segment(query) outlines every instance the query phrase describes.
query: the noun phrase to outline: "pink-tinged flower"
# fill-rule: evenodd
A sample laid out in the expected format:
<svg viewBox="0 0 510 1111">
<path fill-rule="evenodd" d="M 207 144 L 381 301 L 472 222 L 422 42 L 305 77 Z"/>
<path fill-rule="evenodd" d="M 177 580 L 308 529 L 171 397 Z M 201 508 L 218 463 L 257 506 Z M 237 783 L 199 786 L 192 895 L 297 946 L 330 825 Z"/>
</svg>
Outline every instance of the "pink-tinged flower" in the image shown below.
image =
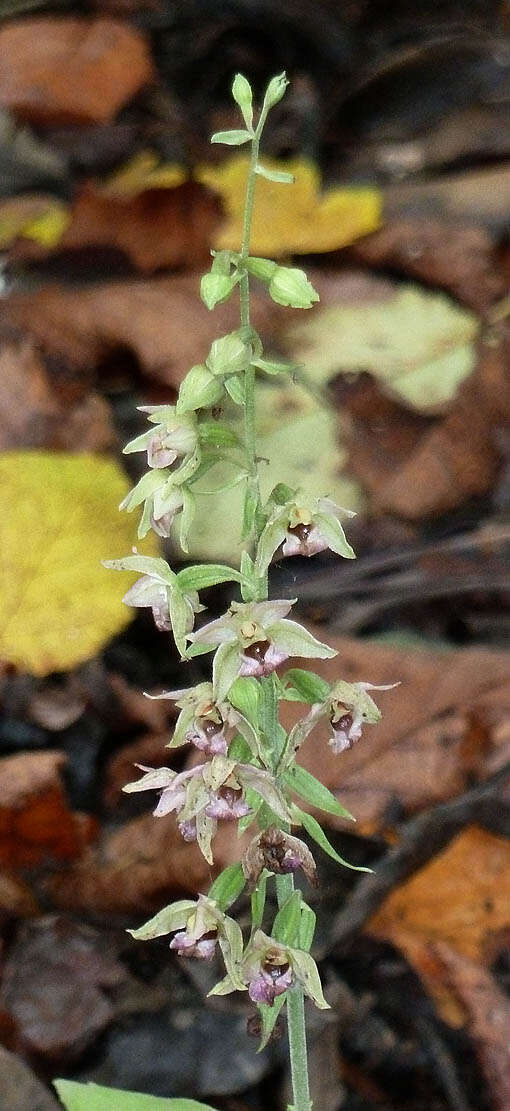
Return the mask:
<svg viewBox="0 0 510 1111">
<path fill-rule="evenodd" d="M 209 817 L 221 820 L 233 821 L 244 817 L 251 813 L 251 808 L 243 798 L 241 789 L 237 790 L 232 787 L 224 786 L 219 791 L 211 794 L 209 803 L 206 807 L 205 812 Z"/>
<path fill-rule="evenodd" d="M 377 723 L 381 717 L 381 712 L 367 691 L 372 690 L 390 690 L 400 684 L 375 685 L 363 682 L 351 683 L 339 681 L 332 685 L 323 701 L 314 703 L 308 714 L 291 729 L 287 743 L 288 763 L 293 760 L 296 752 L 318 723 L 326 718 L 329 722 L 331 734 L 329 743 L 336 755 L 350 748 L 361 736 L 364 725 Z"/>
<path fill-rule="evenodd" d="M 190 590 L 186 591 L 181 590 L 177 576 L 163 559 L 143 556 L 137 554 L 120 559 L 103 561 L 104 566 L 118 570 L 142 572 L 142 577 L 135 582 L 125 595 L 123 602 L 132 607 L 151 607 L 157 628 L 163 631 L 172 630 L 177 647 L 183 655 L 186 648 L 186 638 L 193 627 L 195 614 L 203 610 L 197 591 Z"/>
<path fill-rule="evenodd" d="M 124 604 L 136 608 L 151 608 L 156 626 L 161 631 L 170 632 L 172 627 L 169 602 L 169 591 L 167 586 L 148 575 L 144 575 L 136 581 L 123 597 Z"/>
<path fill-rule="evenodd" d="M 287 946 L 257 929 L 249 943 L 239 969 L 239 977 L 254 1002 L 272 1005 L 276 997 L 293 988 L 295 984 L 301 985 L 304 991 L 320 1009 L 327 1009 L 328 1005 L 324 998 L 316 964 L 308 952 Z M 238 985 L 229 974 L 210 994 L 227 994 L 231 991 L 238 990 Z"/>
<path fill-rule="evenodd" d="M 336 654 L 334 650 L 321 643 L 296 622 L 285 619 L 293 604 L 291 600 L 275 600 L 266 602 L 244 603 L 232 603 L 229 610 L 224 616 L 209 623 L 188 636 L 193 645 L 187 655 L 193 655 L 195 646 L 202 652 L 204 644 L 211 649 L 217 648 L 213 666 L 213 692 L 217 702 L 225 701 L 233 681 L 240 676 L 250 676 L 261 678 L 268 675 L 292 655 L 313 658 L 330 658 Z"/>
<path fill-rule="evenodd" d="M 197 938 L 196 933 L 185 931 L 180 931 L 175 934 L 170 944 L 170 949 L 176 950 L 180 956 L 191 957 L 209 961 L 214 958 L 218 937 L 216 928 L 200 934 Z"/>
<path fill-rule="evenodd" d="M 248 993 L 253 1002 L 266 1004 L 272 1006 L 276 997 L 284 993 L 291 985 L 293 981 L 293 976 L 290 964 L 283 959 L 277 954 L 275 958 L 268 956 L 255 972 L 248 984 Z"/>
<path fill-rule="evenodd" d="M 128 784 L 122 789 L 127 793 L 148 790 L 161 790 L 159 801 L 153 813 L 157 818 L 176 812 L 179 828 L 185 840 L 196 840 L 205 858 L 212 864 L 211 841 L 216 832 L 218 820 L 234 821 L 252 812 L 243 795 L 246 787 L 257 792 L 283 821 L 289 821 L 291 816 L 284 797 L 268 771 L 250 764 L 242 764 L 220 755 L 207 762 L 178 773 L 169 768 L 151 769 L 137 764 L 145 774 L 137 781 Z"/>
<path fill-rule="evenodd" d="M 381 719 L 381 712 L 372 699 L 366 692 L 370 690 L 391 690 L 399 684 L 375 685 L 363 682 L 353 684 L 341 683 L 335 685 L 331 693 L 329 718 L 331 733 L 329 744 L 336 755 L 351 748 L 355 742 L 361 738 L 364 724 L 376 724 Z"/>
<path fill-rule="evenodd" d="M 148 420 L 156 426 L 129 442 L 124 449 L 125 454 L 146 450 L 149 468 L 160 469 L 172 466 L 178 458 L 193 454 L 197 446 L 198 438 L 196 419 L 193 413 L 178 414 L 174 406 L 165 405 L 161 406 L 140 406 L 139 411 L 148 414 Z"/>
<path fill-rule="evenodd" d="M 239 732 L 250 746 L 254 756 L 259 756 L 259 740 L 256 731 L 244 717 L 227 702 L 217 703 L 214 698 L 212 683 L 204 682 L 195 687 L 164 692 L 159 695 L 146 697 L 175 701 L 180 711 L 169 748 L 177 747 L 189 742 L 207 755 L 227 755 L 229 744 Z"/>
<path fill-rule="evenodd" d="M 257 569 L 261 575 L 265 573 L 275 553 L 280 549 L 283 556 L 298 556 L 310 557 L 322 551 L 329 549 L 346 558 L 354 558 L 355 553 L 347 541 L 340 519 L 355 516 L 352 512 L 336 505 L 330 498 L 299 497 L 286 487 L 275 487 L 268 504 L 270 512 L 258 544 L 256 562 Z"/>
<path fill-rule="evenodd" d="M 129 931 L 136 940 L 148 940 L 170 934 L 174 934 L 169 947 L 183 957 L 192 957 L 209 961 L 214 957 L 217 944 L 219 944 L 229 976 L 236 985 L 242 988 L 244 984 L 239 980 L 238 969 L 242 956 L 243 943 L 241 929 L 234 920 L 227 916 L 215 900 L 201 894 L 197 900 L 180 900 L 164 908 L 142 926 L 137 929 Z"/>
</svg>

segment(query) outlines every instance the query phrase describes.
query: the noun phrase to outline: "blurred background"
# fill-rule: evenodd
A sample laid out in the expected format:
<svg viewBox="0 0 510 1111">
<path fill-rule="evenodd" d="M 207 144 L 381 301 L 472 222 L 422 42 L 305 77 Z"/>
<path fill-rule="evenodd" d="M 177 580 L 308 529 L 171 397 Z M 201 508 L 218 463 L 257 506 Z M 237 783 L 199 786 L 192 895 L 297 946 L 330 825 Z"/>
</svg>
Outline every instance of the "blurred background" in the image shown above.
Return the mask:
<svg viewBox="0 0 510 1111">
<path fill-rule="evenodd" d="M 218 970 L 171 955 L 167 940 L 135 944 L 125 932 L 174 897 L 207 889 L 211 871 L 194 847 L 179 840 L 172 816 L 154 821 L 148 797 L 121 795 L 136 763 L 181 767 L 190 755 L 165 751 L 174 720 L 171 702 L 149 702 L 142 693 L 184 685 L 174 648 L 146 614 L 122 607 L 126 578 L 105 572 L 99 560 L 129 554 L 138 523 L 116 507 L 140 471 L 121 445 L 144 427 L 135 405 L 171 402 L 188 367 L 203 360 L 214 337 L 237 326 L 234 301 L 209 314 L 197 297 L 211 248 L 238 247 L 246 165 L 244 153 L 209 145 L 210 132 L 239 125 L 229 96 L 232 77 L 241 70 L 260 96 L 269 78 L 285 69 L 291 84 L 265 131 L 265 161 L 295 173 L 294 188 L 258 181 L 252 250 L 305 267 L 322 300 L 309 314 L 280 308 L 255 289 L 252 315 L 267 350 L 303 365 L 298 384 L 260 382 L 258 424 L 265 485 L 280 480 L 330 497 L 358 513 L 347 530 L 357 561 L 325 557 L 276 562 L 270 579 L 273 596 L 300 596 L 299 614 L 340 651 L 333 672 L 346 679 L 403 685 L 380 699 L 384 720 L 351 751 L 336 759 L 320 732 L 301 758 L 359 818 L 355 833 L 332 817 L 328 835 L 343 857 L 376 870 L 368 879 L 321 857 L 316 950 L 332 1011 L 309 1013 L 313 1095 L 317 1111 L 507 1111 L 510 1107 L 510 941 L 509 418 L 510 11 L 506 2 L 335 0 L 109 0 L 85 3 L 3 0 L 0 4 L 0 1032 L 1 1111 L 57 1111 L 49 1081 L 58 1074 L 159 1095 L 194 1095 L 225 1111 L 282 1111 L 288 1098 L 285 1038 L 259 1054 L 245 1027 L 250 1010 L 240 996 L 204 1000 Z M 192 558 L 238 559 L 240 497 L 233 490 L 226 505 L 204 496 L 192 540 Z M 216 838 L 217 869 L 237 858 L 240 847 L 227 827 Z M 212 616 L 224 607 L 228 595 L 218 588 L 205 598 Z M 187 666 L 186 686 L 205 675 L 200 659 Z M 163 549 L 175 564 L 184 557 L 173 540 Z"/>
</svg>

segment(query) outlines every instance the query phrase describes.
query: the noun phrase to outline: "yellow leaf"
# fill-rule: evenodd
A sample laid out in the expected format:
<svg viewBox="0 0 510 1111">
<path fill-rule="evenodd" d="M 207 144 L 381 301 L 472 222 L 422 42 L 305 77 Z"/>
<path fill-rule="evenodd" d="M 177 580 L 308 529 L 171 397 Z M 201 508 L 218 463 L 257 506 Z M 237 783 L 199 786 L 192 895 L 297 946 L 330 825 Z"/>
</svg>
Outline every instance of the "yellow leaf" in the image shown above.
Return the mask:
<svg viewBox="0 0 510 1111">
<path fill-rule="evenodd" d="M 376 229 L 381 224 L 381 194 L 377 189 L 366 187 L 342 187 L 320 192 L 321 183 L 319 171 L 313 163 L 298 159 L 283 163 L 262 157 L 262 164 L 271 170 L 290 172 L 295 178 L 294 185 L 285 185 L 257 177 L 250 253 L 257 255 L 279 256 L 291 253 L 315 253 L 335 250 Z M 214 245 L 215 249 L 238 249 L 242 236 L 245 187 L 249 161 L 245 155 L 237 155 L 217 166 L 201 166 L 194 172 L 195 178 L 221 196 L 226 214 L 225 222 L 220 226 Z"/>
<path fill-rule="evenodd" d="M 101 190 L 104 195 L 120 198 L 130 198 L 142 192 L 152 189 L 169 189 L 181 185 L 187 178 L 186 170 L 176 164 L 160 164 L 159 158 L 154 152 L 146 150 L 138 153 L 123 167 L 111 175 Z"/>
<path fill-rule="evenodd" d="M 0 658 L 38 676 L 72 667 L 93 656 L 132 619 L 133 613 L 120 600 L 130 581 L 119 584 L 118 578 L 101 567 L 101 559 L 127 555 L 136 539 L 136 523 L 133 518 L 118 512 L 118 505 L 129 488 L 129 482 L 115 462 L 101 456 L 60 454 L 45 452 L 16 452 L 0 454 Z M 158 554 L 154 538 L 139 545 L 145 554 Z"/>
<path fill-rule="evenodd" d="M 44 246 L 50 248 L 55 247 L 60 241 L 70 222 L 71 217 L 67 206 L 61 202 L 46 197 L 28 196 L 21 196 L 9 199 L 0 204 L 0 249 L 6 249 L 17 239 L 21 237 L 32 239 Z"/>
</svg>

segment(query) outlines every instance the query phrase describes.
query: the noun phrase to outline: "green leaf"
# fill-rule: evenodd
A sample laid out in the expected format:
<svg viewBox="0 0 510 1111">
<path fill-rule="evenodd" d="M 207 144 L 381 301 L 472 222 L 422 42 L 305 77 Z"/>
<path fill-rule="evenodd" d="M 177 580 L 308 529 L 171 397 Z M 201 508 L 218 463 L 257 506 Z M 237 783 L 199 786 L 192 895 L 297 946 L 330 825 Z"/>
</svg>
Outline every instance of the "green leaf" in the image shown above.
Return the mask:
<svg viewBox="0 0 510 1111">
<path fill-rule="evenodd" d="M 252 90 L 248 80 L 241 74 L 236 74 L 232 87 L 232 96 L 240 108 L 247 128 L 251 130 L 253 121 Z"/>
<path fill-rule="evenodd" d="M 305 812 L 301 811 L 296 806 L 295 810 L 299 812 L 299 817 L 302 824 L 308 833 L 319 846 L 335 861 L 345 867 L 352 870 L 361 872 L 372 873 L 373 870 L 367 867 L 360 866 L 356 866 L 348 862 L 338 854 L 329 841 L 317 820 L 311 815 Z"/>
<path fill-rule="evenodd" d="M 257 174 L 270 181 L 277 183 L 293 184 L 295 180 L 294 175 L 288 172 L 274 171 L 267 168 L 260 164 L 257 164 L 255 171 Z"/>
<path fill-rule="evenodd" d="M 225 379 L 224 382 L 225 388 L 236 405 L 243 406 L 244 404 L 244 381 L 242 377 L 238 375 L 233 375 L 230 377 Z"/>
<path fill-rule="evenodd" d="M 301 913 L 301 917 L 298 935 L 298 947 L 303 950 L 308 952 L 310 950 L 314 937 L 316 922 L 316 913 L 302 900 Z"/>
<path fill-rule="evenodd" d="M 228 696 L 230 688 L 238 675 L 241 665 L 238 644 L 224 643 L 217 648 L 213 662 L 213 689 L 215 701 L 220 702 L 224 701 Z"/>
<path fill-rule="evenodd" d="M 240 129 L 238 130 L 234 129 L 234 130 L 215 132 L 211 137 L 211 143 L 220 143 L 232 146 L 240 146 L 250 141 L 253 137 L 252 132 L 247 130 Z"/>
<path fill-rule="evenodd" d="M 295 364 L 288 362 L 284 362 L 260 357 L 252 359 L 252 364 L 257 368 L 270 375 L 286 374 L 290 374 L 294 372 L 296 368 Z"/>
<path fill-rule="evenodd" d="M 243 736 L 239 733 L 234 737 L 229 746 L 228 753 L 230 758 L 242 763 L 249 763 L 252 759 L 254 755 L 250 746 Z"/>
<path fill-rule="evenodd" d="M 240 572 L 222 564 L 197 564 L 183 569 L 177 573 L 177 583 L 182 592 L 199 591 L 229 581 L 242 582 L 242 577 Z"/>
<path fill-rule="evenodd" d="M 256 679 L 252 677 L 239 677 L 234 682 L 229 692 L 229 701 L 250 723 L 254 728 L 258 728 L 259 710 L 260 685 Z"/>
<path fill-rule="evenodd" d="M 242 532 L 241 536 L 243 540 L 250 536 L 254 530 L 256 514 L 259 499 L 258 490 L 258 482 L 252 480 L 247 485 L 244 501 L 243 510 Z"/>
<path fill-rule="evenodd" d="M 271 932 L 272 936 L 282 943 L 291 946 L 295 945 L 298 937 L 301 918 L 301 909 L 302 899 L 300 891 L 294 891 L 279 910 L 275 918 Z"/>
<path fill-rule="evenodd" d="M 265 1004 L 258 1004 L 258 1010 L 260 1015 L 262 1031 L 261 1032 L 261 1040 L 257 1052 L 261 1052 L 266 1046 L 275 1026 L 280 1013 L 286 1001 L 286 992 L 281 995 L 276 997 L 272 1006 Z"/>
<path fill-rule="evenodd" d="M 251 897 L 251 923 L 253 932 L 262 926 L 266 900 L 267 880 L 270 875 L 269 870 L 263 869 Z"/>
<path fill-rule="evenodd" d="M 227 910 L 235 901 L 243 891 L 246 882 L 240 862 L 236 862 L 223 870 L 213 883 L 208 893 L 208 897 L 216 902 L 223 911 Z"/>
<path fill-rule="evenodd" d="M 59 1098 L 67 1111 L 215 1111 L 212 1107 L 196 1101 L 183 1098 L 172 1098 L 156 1097 L 140 1093 L 108 1088 L 91 1083 L 81 1083 L 69 1080 L 59 1079 L 53 1082 Z"/>
<path fill-rule="evenodd" d="M 202 300 L 208 309 L 212 310 L 217 304 L 225 302 L 230 296 L 237 282 L 237 277 L 219 273 L 211 272 L 203 276 L 200 285 L 200 295 Z"/>
<path fill-rule="evenodd" d="M 297 764 L 284 773 L 284 778 L 289 787 L 298 795 L 318 808 L 326 812 L 355 821 L 352 815 L 341 805 L 333 794 L 317 779 L 301 766 Z"/>
<path fill-rule="evenodd" d="M 312 672 L 297 668 L 288 670 L 284 677 L 284 683 L 289 683 L 292 690 L 299 696 L 298 700 L 308 704 L 313 704 L 325 701 L 328 696 L 330 689 L 330 685 L 318 675 Z"/>
<path fill-rule="evenodd" d="M 139 555 L 132 555 L 121 559 L 103 560 L 102 565 L 108 569 L 124 570 L 138 572 L 149 576 L 155 580 L 166 585 L 174 585 L 177 576 L 171 570 L 166 561 L 158 557 L 150 557 Z"/>
</svg>

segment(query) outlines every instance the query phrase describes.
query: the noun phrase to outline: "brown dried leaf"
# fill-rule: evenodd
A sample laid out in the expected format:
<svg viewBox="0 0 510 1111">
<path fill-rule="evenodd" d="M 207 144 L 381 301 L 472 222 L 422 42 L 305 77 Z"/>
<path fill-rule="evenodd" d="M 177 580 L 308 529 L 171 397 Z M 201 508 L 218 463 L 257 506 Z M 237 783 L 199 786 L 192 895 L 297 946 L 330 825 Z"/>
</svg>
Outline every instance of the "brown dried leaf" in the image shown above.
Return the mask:
<svg viewBox="0 0 510 1111">
<path fill-rule="evenodd" d="M 429 215 L 414 217 L 397 215 L 382 228 L 354 244 L 351 251 L 354 258 L 371 266 L 400 271 L 405 274 L 419 279 L 432 286 L 445 288 L 462 303 L 477 311 L 483 311 L 506 292 L 503 277 L 499 271 L 494 242 L 490 234 L 483 227 L 440 219 Z"/>
<path fill-rule="evenodd" d="M 10 869 L 31 867 L 49 857 L 61 860 L 69 860 L 78 857 L 95 833 L 92 819 L 85 819 L 69 810 L 62 783 L 60 772 L 66 760 L 64 754 L 52 750 L 39 753 L 25 753 L 4 758 L 0 762 L 2 789 L 0 801 L 0 865 Z"/>
<path fill-rule="evenodd" d="M 38 123 L 109 122 L 152 76 L 153 68 L 147 43 L 143 35 L 127 24 L 110 18 L 83 19 L 70 17 L 58 18 L 53 16 L 10 21 L 4 24 L 0 31 L 0 51 L 3 61 L 0 77 L 0 105 L 10 110 L 23 119 Z"/>
<path fill-rule="evenodd" d="M 32 237 L 18 238 L 9 253 L 11 258 L 20 261 L 40 259 L 48 256 L 49 250 L 60 253 L 90 247 L 106 247 L 122 252 L 139 271 L 149 273 L 165 268 L 192 267 L 207 267 L 210 256 L 210 244 L 220 216 L 220 204 L 205 188 L 194 182 L 187 182 L 174 188 L 164 189 L 150 188 L 135 195 L 117 196 L 89 184 L 80 190 L 69 213 L 69 223 L 57 243 L 47 246 Z"/>
<path fill-rule="evenodd" d="M 86 925 L 56 916 L 47 916 L 23 925 L 19 930 L 6 962 L 0 995 L 1 1004 L 14 1019 L 23 1042 L 28 1051 L 58 1060 L 78 1056 L 115 1018 L 115 1009 L 107 994 L 108 989 L 115 988 L 128 978 L 105 935 Z"/>
<path fill-rule="evenodd" d="M 71 910 L 85 909 L 89 912 L 138 914 L 144 911 L 156 910 L 175 893 L 203 891 L 210 885 L 213 872 L 195 844 L 185 843 L 178 832 L 174 815 L 156 818 L 149 814 L 128 822 L 115 832 L 105 835 L 97 850 L 91 849 L 76 866 L 54 875 L 48 883 L 49 894 L 57 906 Z M 229 823 L 220 824 L 214 843 L 214 875 L 238 859 L 247 841 L 237 839 Z"/>
<path fill-rule="evenodd" d="M 487 1082 L 493 1111 L 506 1111 L 510 1105 L 510 1057 L 508 1039 L 510 1024 L 510 1002 L 507 995 L 499 988 L 492 975 L 478 964 L 461 955 L 444 942 L 438 942 L 432 948 L 443 968 L 448 984 L 463 1006 L 467 1016 L 467 1031 L 472 1041 Z"/>
<path fill-rule="evenodd" d="M 366 727 L 360 741 L 349 751 L 338 758 L 327 744 L 328 726 L 319 726 L 300 751 L 300 763 L 326 783 L 361 823 L 384 823 L 384 814 L 396 801 L 408 812 L 414 812 L 462 792 L 466 788 L 467 776 L 462 757 L 464 738 L 470 726 L 470 714 L 473 709 L 490 724 L 492 739 L 491 751 L 479 773 L 487 776 L 508 759 L 510 738 L 500 726 L 510 718 L 510 685 L 508 681 L 508 658 L 506 654 L 475 648 L 433 652 L 422 650 L 412 652 L 377 642 L 327 636 L 328 643 L 338 649 L 338 657 L 328 661 L 318 661 L 315 670 L 331 681 L 339 676 L 350 681 L 369 681 L 379 685 L 400 681 L 400 688 L 375 696 L 384 714 L 376 727 Z M 285 706 L 286 724 L 297 719 L 302 708 L 288 702 Z M 315 629 L 316 635 L 324 640 L 324 629 Z"/>
<path fill-rule="evenodd" d="M 0 391 L 0 451 L 17 447 L 32 448 L 42 447 L 63 450 L 102 452 L 111 447 L 116 441 L 110 409 L 106 401 L 95 392 L 79 396 L 70 403 L 61 398 L 54 388 L 42 357 L 30 339 L 14 339 L 6 342 L 0 350 L 0 379 L 8 387 Z"/>
<path fill-rule="evenodd" d="M 365 379 L 342 391 L 344 407 L 351 412 L 351 424 L 347 431 L 350 467 L 371 493 L 374 508 L 412 521 L 452 509 L 472 497 L 481 495 L 493 487 L 500 463 L 500 452 L 495 430 L 500 426 L 506 426 L 510 417 L 508 380 L 509 376 L 508 341 L 502 328 L 495 328 L 485 341 L 480 342 L 478 368 L 462 386 L 447 415 L 435 421 L 424 420 L 405 412 L 403 408 L 381 397 L 376 386 Z"/>
<path fill-rule="evenodd" d="M 482 958 L 487 939 L 507 925 L 510 894 L 510 841 L 476 827 L 469 827 L 460 833 L 449 846 L 388 896 L 376 914 L 370 919 L 367 928 L 372 935 L 392 941 L 406 951 L 408 938 L 411 947 L 408 953 L 413 960 L 413 939 L 423 942 L 447 942 L 457 953 L 476 962 Z"/>
<path fill-rule="evenodd" d="M 2 1079 L 2 1096 L 5 1108 L 9 1111 L 25 1111 L 29 1108 L 33 1111 L 61 1111 L 61 1106 L 44 1085 L 21 1059 L 13 1053 L 8 1052 L 0 1043 L 0 1072 Z"/>
<path fill-rule="evenodd" d="M 4 304 L 4 320 L 34 338 L 45 354 L 82 370 L 87 374 L 114 350 L 131 351 L 149 376 L 166 385 L 177 385 L 192 364 L 206 357 L 212 340 L 220 333 L 229 331 L 238 326 L 238 305 L 234 298 L 211 314 L 198 299 L 200 276 L 198 272 L 176 277 L 139 281 L 102 283 L 78 290 L 52 286 L 33 294 L 11 296 Z M 255 295 L 252 301 L 253 326 L 268 328 L 283 310 L 268 306 L 267 298 Z"/>
</svg>

